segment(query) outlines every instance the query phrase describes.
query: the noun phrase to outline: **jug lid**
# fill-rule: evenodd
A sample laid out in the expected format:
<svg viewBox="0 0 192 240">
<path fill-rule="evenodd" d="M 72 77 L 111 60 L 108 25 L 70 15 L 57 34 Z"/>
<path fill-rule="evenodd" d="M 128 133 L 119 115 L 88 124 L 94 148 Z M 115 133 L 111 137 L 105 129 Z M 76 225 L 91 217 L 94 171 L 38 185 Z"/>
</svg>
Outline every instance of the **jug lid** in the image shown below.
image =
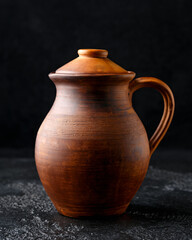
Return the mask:
<svg viewBox="0 0 192 240">
<path fill-rule="evenodd" d="M 70 75 L 119 75 L 127 75 L 134 72 L 128 71 L 127 71 L 106 57 L 108 56 L 108 50 L 98 49 L 81 49 L 79 50 L 78 51 L 78 57 L 64 65 L 58 69 L 57 69 L 55 73 L 59 74 Z"/>
</svg>

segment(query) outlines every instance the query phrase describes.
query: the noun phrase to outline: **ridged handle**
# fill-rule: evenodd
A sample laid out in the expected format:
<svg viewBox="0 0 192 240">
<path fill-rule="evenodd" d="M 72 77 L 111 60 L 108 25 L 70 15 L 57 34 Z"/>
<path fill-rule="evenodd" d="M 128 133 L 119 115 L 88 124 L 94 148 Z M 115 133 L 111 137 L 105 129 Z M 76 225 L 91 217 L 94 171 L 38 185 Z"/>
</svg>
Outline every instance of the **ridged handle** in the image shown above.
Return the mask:
<svg viewBox="0 0 192 240">
<path fill-rule="evenodd" d="M 142 77 L 132 80 L 129 85 L 130 93 L 130 99 L 132 102 L 132 96 L 135 91 L 141 88 L 146 87 L 153 88 L 159 91 L 161 94 L 163 98 L 164 102 L 164 110 L 163 115 L 159 124 L 156 130 L 150 139 L 149 144 L 150 146 L 151 156 L 163 138 L 167 131 L 169 127 L 173 117 L 175 106 L 175 104 L 173 94 L 170 88 L 162 81 L 156 78 L 150 77 Z"/>
</svg>

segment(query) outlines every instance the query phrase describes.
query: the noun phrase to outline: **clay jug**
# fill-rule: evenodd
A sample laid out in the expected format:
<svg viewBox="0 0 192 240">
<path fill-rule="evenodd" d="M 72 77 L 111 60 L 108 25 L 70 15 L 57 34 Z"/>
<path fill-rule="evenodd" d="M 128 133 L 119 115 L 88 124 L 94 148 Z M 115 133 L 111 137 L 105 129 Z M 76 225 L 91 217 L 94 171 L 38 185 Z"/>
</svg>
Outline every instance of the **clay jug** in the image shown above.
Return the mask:
<svg viewBox="0 0 192 240">
<path fill-rule="evenodd" d="M 151 77 L 145 77 L 134 79 L 135 73 L 131 71 L 127 71 L 116 64 L 107 58 L 108 53 L 106 50 L 92 49 L 83 49 L 78 51 L 79 57 L 68 63 L 49 75 L 50 79 L 54 82 L 57 92 L 55 102 L 42 124 L 37 135 L 35 150 L 35 154 L 36 164 L 40 179 L 48 195 L 59 213 L 70 217 L 117 215 L 121 214 L 125 212 L 131 200 L 139 188 L 146 174 L 148 168 L 150 157 L 164 136 L 171 122 L 174 111 L 174 100 L 173 95 L 169 87 L 159 79 Z M 162 94 L 164 102 L 164 112 L 159 126 L 149 141 L 145 128 L 132 106 L 132 95 L 137 89 L 147 87 L 154 88 Z"/>
</svg>

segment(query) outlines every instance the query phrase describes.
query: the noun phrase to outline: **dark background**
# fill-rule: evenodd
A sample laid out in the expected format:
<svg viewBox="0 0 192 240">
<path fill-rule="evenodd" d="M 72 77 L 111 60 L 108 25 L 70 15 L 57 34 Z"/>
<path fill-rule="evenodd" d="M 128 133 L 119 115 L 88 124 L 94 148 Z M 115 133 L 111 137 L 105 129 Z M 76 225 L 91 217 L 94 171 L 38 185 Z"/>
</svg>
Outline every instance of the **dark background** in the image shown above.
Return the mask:
<svg viewBox="0 0 192 240">
<path fill-rule="evenodd" d="M 192 5 L 191 0 L 164 0 L 160 1 L 152 0 L 117 0 L 82 1 L 36 0 L 0 0 L 0 104 L 1 108 L 0 115 L 1 136 L 0 149 L 33 149 L 37 130 L 53 103 L 55 96 L 55 87 L 48 77 L 48 73 L 55 70 L 67 62 L 77 57 L 77 49 L 82 48 L 101 48 L 109 50 L 109 58 L 128 70 L 136 71 L 137 76 L 152 76 L 160 78 L 170 86 L 175 96 L 176 110 L 173 122 L 165 138 L 160 145 L 163 148 L 191 149 L 192 117 L 192 99 L 191 95 L 192 83 L 191 51 L 192 47 L 191 33 L 192 23 Z M 152 89 L 144 89 L 137 92 L 134 97 L 134 105 L 150 136 L 157 126 L 163 111 L 163 102 L 161 96 Z"/>
</svg>

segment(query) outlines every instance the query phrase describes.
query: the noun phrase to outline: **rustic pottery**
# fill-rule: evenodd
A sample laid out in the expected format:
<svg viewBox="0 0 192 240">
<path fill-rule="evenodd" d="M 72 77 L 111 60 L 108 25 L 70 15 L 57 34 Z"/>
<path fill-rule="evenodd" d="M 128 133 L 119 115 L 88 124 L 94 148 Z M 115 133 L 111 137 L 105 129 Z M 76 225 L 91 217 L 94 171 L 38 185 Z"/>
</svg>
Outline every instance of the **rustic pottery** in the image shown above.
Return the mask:
<svg viewBox="0 0 192 240">
<path fill-rule="evenodd" d="M 139 188 L 146 174 L 148 167 L 150 158 L 167 131 L 172 119 L 174 111 L 174 97 L 169 87 L 159 79 L 151 77 L 143 77 L 134 79 L 135 73 L 131 71 L 127 71 L 116 64 L 107 58 L 108 53 L 106 50 L 92 49 L 83 49 L 78 51 L 79 57 L 66 64 L 54 72 L 49 74 L 50 79 L 54 82 L 57 92 L 55 102 L 42 124 L 37 135 L 35 151 L 36 166 L 42 183 L 48 195 L 59 213 L 70 217 L 117 215 L 125 212 L 131 200 Z M 132 107 L 132 94 L 137 90 L 144 87 L 154 88 L 160 92 L 164 101 L 164 112 L 159 126 L 149 141 L 146 131 L 142 123 Z"/>
</svg>

